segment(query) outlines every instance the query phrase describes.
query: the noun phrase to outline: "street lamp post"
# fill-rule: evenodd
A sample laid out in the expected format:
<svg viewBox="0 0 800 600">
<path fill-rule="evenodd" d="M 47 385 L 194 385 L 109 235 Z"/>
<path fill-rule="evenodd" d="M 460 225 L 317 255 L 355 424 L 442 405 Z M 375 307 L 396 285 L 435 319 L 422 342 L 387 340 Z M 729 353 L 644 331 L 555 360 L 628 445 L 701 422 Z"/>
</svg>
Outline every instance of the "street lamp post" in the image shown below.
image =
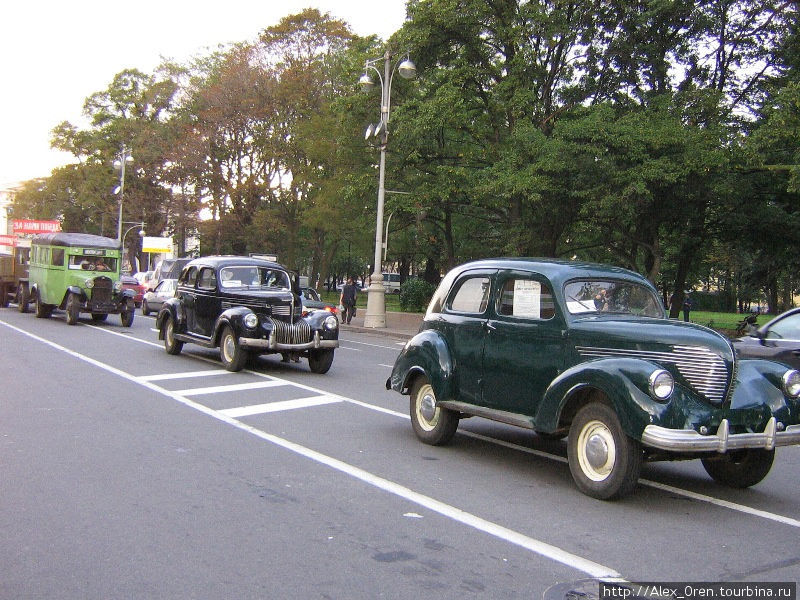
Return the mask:
<svg viewBox="0 0 800 600">
<path fill-rule="evenodd" d="M 118 226 L 117 237 L 117 242 L 122 245 L 123 236 L 122 232 L 123 222 L 123 209 L 124 191 L 125 173 L 126 165 L 132 164 L 134 159 L 124 144 L 117 159 L 113 163 L 114 167 L 120 171 L 120 184 L 118 188 L 119 198 Z"/>
<path fill-rule="evenodd" d="M 145 237 L 144 222 L 143 220 L 141 223 L 137 223 L 132 226 L 128 228 L 122 236 L 121 241 L 121 258 L 124 258 L 125 248 L 124 241 L 128 233 L 134 229 L 139 228 L 138 235 L 141 237 Z M 129 257 L 129 262 L 132 269 L 133 269 L 133 262 Z"/>
<path fill-rule="evenodd" d="M 410 79 L 416 76 L 416 68 L 407 55 L 405 59 L 398 62 L 393 70 L 391 65 L 392 55 L 388 49 L 383 57 L 366 61 L 365 71 L 358 82 L 366 92 L 375 85 L 367 71 L 371 70 L 377 73 L 381 87 L 381 119 L 377 125 L 368 127 L 365 138 L 369 138 L 372 134 L 376 137 L 381 136 L 378 195 L 374 261 L 374 271 L 371 276 L 368 291 L 367 306 L 364 327 L 379 328 L 386 327 L 385 290 L 383 283 L 381 254 L 385 188 L 385 174 L 386 148 L 388 141 L 388 126 L 390 117 L 391 89 L 393 76 L 396 71 L 405 79 Z M 384 63 L 383 76 L 376 66 L 382 59 Z"/>
</svg>

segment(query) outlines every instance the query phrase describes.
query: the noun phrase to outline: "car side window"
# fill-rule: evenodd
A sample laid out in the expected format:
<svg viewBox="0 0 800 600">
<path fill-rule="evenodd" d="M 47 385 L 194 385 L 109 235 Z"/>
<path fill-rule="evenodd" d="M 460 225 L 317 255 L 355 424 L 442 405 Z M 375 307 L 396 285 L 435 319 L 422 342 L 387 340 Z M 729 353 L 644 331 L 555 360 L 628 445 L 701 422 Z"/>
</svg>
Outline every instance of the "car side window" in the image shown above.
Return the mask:
<svg viewBox="0 0 800 600">
<path fill-rule="evenodd" d="M 766 337 L 770 339 L 800 340 L 800 314 L 793 314 L 782 319 L 770 327 Z"/>
<path fill-rule="evenodd" d="M 203 268 L 200 272 L 198 283 L 198 289 L 212 290 L 216 289 L 216 275 L 214 269 L 207 267 L 208 268 Z"/>
<path fill-rule="evenodd" d="M 507 279 L 504 283 L 497 298 L 496 311 L 498 315 L 535 320 L 549 320 L 555 316 L 555 305 L 551 288 L 547 283 L 531 278 L 518 277 Z"/>
<path fill-rule="evenodd" d="M 182 274 L 180 282 L 182 284 L 190 287 L 194 287 L 197 279 L 198 271 L 197 267 L 190 267 Z"/>
<path fill-rule="evenodd" d="M 481 314 L 485 312 L 488 305 L 489 294 L 491 287 L 491 280 L 487 275 L 466 277 L 456 284 L 456 288 L 452 295 L 448 305 L 448 309 L 454 312 Z"/>
</svg>

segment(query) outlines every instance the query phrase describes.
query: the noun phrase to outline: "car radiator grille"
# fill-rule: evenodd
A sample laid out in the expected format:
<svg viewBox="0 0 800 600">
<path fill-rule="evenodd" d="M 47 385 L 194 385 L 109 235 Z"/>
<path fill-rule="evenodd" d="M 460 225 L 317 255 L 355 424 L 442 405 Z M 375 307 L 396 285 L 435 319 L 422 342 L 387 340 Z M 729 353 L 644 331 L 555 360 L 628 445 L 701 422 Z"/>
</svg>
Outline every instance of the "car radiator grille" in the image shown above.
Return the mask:
<svg viewBox="0 0 800 600">
<path fill-rule="evenodd" d="M 312 338 L 311 328 L 308 322 L 302 320 L 292 324 L 274 319 L 269 319 L 272 324 L 275 334 L 277 343 L 286 344 L 305 344 L 311 342 Z"/>
<path fill-rule="evenodd" d="M 681 375 L 690 385 L 694 390 L 703 395 L 711 402 L 719 404 L 723 402 L 729 379 L 725 362 L 722 357 L 704 347 L 687 346 L 675 345 L 672 352 L 659 352 L 610 348 L 580 347 L 576 348 L 582 357 L 589 358 L 624 357 L 637 358 L 663 364 L 673 364 Z"/>
<path fill-rule="evenodd" d="M 222 301 L 222 309 L 225 310 L 234 307 L 242 306 L 250 309 L 258 314 L 291 317 L 292 308 L 290 304 L 280 305 L 263 301 L 249 301 L 232 302 L 228 301 Z"/>
<path fill-rule="evenodd" d="M 94 283 L 91 294 L 91 303 L 94 305 L 106 305 L 112 303 L 112 292 L 113 284 L 110 278 L 104 277 L 98 277 L 94 279 Z"/>
</svg>

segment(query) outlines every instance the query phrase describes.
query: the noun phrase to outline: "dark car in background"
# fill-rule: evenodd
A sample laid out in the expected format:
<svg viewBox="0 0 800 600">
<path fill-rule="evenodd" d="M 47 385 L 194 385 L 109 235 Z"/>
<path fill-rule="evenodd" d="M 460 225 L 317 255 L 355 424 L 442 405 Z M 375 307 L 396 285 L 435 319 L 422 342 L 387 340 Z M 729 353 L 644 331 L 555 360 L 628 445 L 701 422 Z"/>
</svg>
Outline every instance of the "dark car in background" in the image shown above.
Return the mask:
<svg viewBox="0 0 800 600">
<path fill-rule="evenodd" d="M 322 301 L 317 291 L 312 288 L 304 287 L 300 291 L 301 300 L 304 312 L 309 312 L 312 310 L 324 310 L 338 317 L 339 317 L 338 307 L 330 303 Z"/>
<path fill-rule="evenodd" d="M 758 358 L 778 361 L 791 366 L 796 369 L 800 369 L 800 307 L 785 312 L 771 320 L 751 334 L 734 340 L 733 346 L 739 356 L 743 358 Z"/>
<path fill-rule="evenodd" d="M 432 298 L 418 334 L 408 342 L 397 359 L 386 387 L 410 396 L 410 414 L 413 431 L 422 442 L 434 445 L 448 443 L 462 418 L 482 417 L 532 430 L 548 438 L 567 438 L 568 464 L 576 485 L 583 493 L 602 500 L 620 497 L 634 490 L 644 461 L 700 458 L 709 476 L 722 484 L 741 488 L 755 485 L 770 473 L 776 447 L 800 443 L 800 373 L 779 362 L 739 358 L 727 337 L 700 325 L 667 319 L 656 289 L 644 276 L 621 268 L 568 261 L 524 259 L 496 259 L 466 263 L 447 274 Z"/>
<path fill-rule="evenodd" d="M 325 373 L 330 369 L 338 343 L 338 319 L 327 311 L 316 310 L 303 314 L 298 277 L 280 264 L 252 257 L 213 256 L 194 259 L 185 266 L 178 280 L 175 297 L 165 301 L 156 319 L 160 337 L 168 354 L 180 354 L 184 343 L 194 343 L 209 348 L 218 348 L 223 365 L 230 371 L 241 371 L 249 354 L 282 354 L 285 360 L 307 357 L 312 373 Z"/>
</svg>

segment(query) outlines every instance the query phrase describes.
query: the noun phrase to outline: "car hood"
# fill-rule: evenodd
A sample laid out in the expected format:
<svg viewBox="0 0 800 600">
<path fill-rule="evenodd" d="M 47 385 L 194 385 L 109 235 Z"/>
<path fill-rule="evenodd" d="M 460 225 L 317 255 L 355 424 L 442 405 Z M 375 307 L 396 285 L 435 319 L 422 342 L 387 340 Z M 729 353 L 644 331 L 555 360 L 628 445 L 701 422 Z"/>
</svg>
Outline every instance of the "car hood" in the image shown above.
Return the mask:
<svg viewBox="0 0 800 600">
<path fill-rule="evenodd" d="M 733 360 L 733 350 L 727 338 L 713 330 L 696 324 L 676 320 L 615 316 L 595 316 L 576 319 L 571 326 L 570 333 L 577 346 L 616 349 L 621 351 L 644 352 L 671 352 L 678 348 L 696 347 L 706 349 L 729 363 Z"/>
</svg>

